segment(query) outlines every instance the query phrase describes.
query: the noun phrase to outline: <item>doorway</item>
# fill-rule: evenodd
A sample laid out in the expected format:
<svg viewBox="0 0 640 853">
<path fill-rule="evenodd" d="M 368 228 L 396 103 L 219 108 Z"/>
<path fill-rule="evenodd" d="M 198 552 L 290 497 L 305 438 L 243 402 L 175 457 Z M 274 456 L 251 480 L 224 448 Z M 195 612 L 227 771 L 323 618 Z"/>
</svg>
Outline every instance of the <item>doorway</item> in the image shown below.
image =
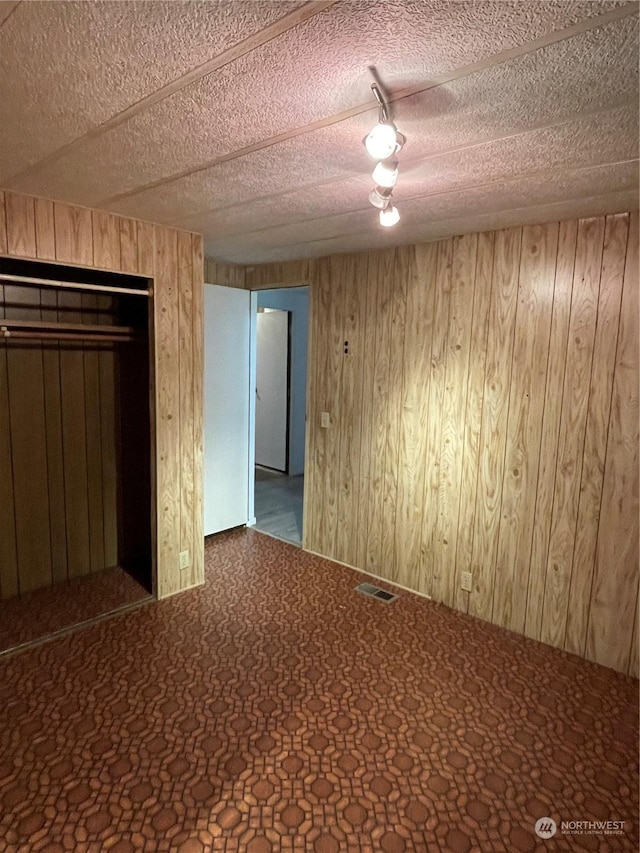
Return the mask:
<svg viewBox="0 0 640 853">
<path fill-rule="evenodd" d="M 257 295 L 254 505 L 257 530 L 298 545 L 302 544 L 302 532 L 305 447 L 309 301 L 308 286 L 259 291 Z"/>
</svg>

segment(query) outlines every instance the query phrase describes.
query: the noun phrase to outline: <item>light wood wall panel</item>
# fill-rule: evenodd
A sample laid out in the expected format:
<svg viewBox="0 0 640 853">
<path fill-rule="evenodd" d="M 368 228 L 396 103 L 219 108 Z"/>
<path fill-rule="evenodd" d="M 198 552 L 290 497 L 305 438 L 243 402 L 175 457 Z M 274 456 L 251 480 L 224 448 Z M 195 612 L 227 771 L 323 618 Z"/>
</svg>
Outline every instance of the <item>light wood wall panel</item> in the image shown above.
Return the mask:
<svg viewBox="0 0 640 853">
<path fill-rule="evenodd" d="M 244 288 L 246 276 L 244 267 L 239 265 L 235 265 L 218 262 L 212 259 L 206 259 L 205 264 L 205 281 L 210 284 L 239 288 Z"/>
<path fill-rule="evenodd" d="M 310 284 L 318 273 L 316 267 L 318 263 L 323 264 L 324 258 L 319 261 L 302 259 L 245 267 L 244 286 L 251 290 L 267 289 L 277 287 L 292 287 Z"/>
<path fill-rule="evenodd" d="M 596 559 L 587 628 L 586 657 L 624 671 L 631 655 L 632 674 L 637 675 L 637 649 L 632 646 L 638 642 L 638 631 L 633 628 L 638 615 L 637 579 L 639 519 L 638 486 L 638 429 L 639 417 L 638 394 L 638 213 L 631 218 L 626 259 L 606 453 Z"/>
<path fill-rule="evenodd" d="M 157 592 L 161 598 L 204 581 L 204 545 L 202 521 L 202 480 L 203 261 L 201 236 L 63 203 L 0 191 L 0 255 L 44 260 L 90 268 L 135 273 L 150 277 L 154 292 L 150 333 L 156 357 L 151 379 L 152 419 L 155 425 L 156 461 L 152 474 L 156 503 L 151 515 L 157 538 Z M 5 597 L 105 565 L 112 565 L 117 553 L 115 437 L 100 425 L 114 420 L 115 359 L 112 353 L 61 352 L 56 348 L 22 350 L 0 347 L 0 497 L 3 507 L 0 523 L 0 597 Z M 103 323 L 111 305 L 109 296 L 83 297 L 43 291 L 38 304 L 28 309 L 44 319 L 88 316 Z M 30 474 L 20 478 L 35 494 L 15 495 L 10 455 L 18 451 Z M 9 305 L 8 288 L 0 286 L 0 314 L 23 310 L 19 304 Z M 30 416 L 31 435 L 11 429 L 11 419 Z M 179 551 L 189 551 L 190 568 L 180 570 Z M 24 359 L 17 372 L 8 370 L 7 360 L 17 357 Z M 8 381 L 9 375 L 20 376 L 20 396 Z M 25 566 L 25 584 L 19 584 L 18 566 Z M 18 442 L 28 442 L 28 447 L 11 447 L 14 431 Z M 41 489 L 49 495 L 49 502 L 35 499 Z M 28 523 L 32 542 L 19 532 Z M 64 514 L 75 523 L 63 526 Z"/>
<path fill-rule="evenodd" d="M 530 498 L 537 482 L 546 379 L 557 250 L 558 225 L 552 224 L 544 226 L 528 226 L 523 229 L 510 389 L 497 560 L 497 577 L 501 579 L 494 588 L 492 621 L 520 633 L 524 631 L 535 504 Z"/>
<path fill-rule="evenodd" d="M 304 547 L 374 573 L 477 616 L 623 671 L 637 674 L 638 517 L 638 214 L 613 216 L 519 228 L 382 251 L 251 268 L 246 273 L 247 288 L 311 283 L 311 351 L 306 468 Z M 460 591 L 460 572 L 472 571 L 472 592 Z M 322 410 L 330 413 L 330 429 L 319 427 Z"/>
</svg>

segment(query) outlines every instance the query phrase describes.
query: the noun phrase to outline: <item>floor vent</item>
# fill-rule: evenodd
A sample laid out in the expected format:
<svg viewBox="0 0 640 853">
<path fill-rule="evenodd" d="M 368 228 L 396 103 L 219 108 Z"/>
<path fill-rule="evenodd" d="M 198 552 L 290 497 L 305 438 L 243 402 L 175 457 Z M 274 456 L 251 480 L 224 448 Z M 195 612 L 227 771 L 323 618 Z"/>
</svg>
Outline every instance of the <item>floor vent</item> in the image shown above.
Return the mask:
<svg viewBox="0 0 640 853">
<path fill-rule="evenodd" d="M 362 594 L 382 601 L 386 603 L 390 603 L 399 597 L 396 594 L 390 593 L 369 583 L 365 582 L 356 587 L 356 591 Z"/>
</svg>

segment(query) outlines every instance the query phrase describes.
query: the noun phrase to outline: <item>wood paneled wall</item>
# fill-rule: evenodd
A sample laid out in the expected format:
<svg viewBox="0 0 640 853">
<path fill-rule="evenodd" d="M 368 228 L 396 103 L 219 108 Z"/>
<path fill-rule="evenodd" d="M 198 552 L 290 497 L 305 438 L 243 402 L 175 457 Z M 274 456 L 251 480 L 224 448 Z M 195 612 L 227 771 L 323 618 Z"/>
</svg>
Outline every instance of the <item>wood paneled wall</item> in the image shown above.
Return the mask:
<svg viewBox="0 0 640 853">
<path fill-rule="evenodd" d="M 440 242 L 309 261 L 312 313 L 304 547 L 386 578 L 463 611 L 624 672 L 638 674 L 638 215 L 633 213 L 462 236 Z M 284 277 L 276 264 L 248 273 L 247 286 Z M 472 592 L 461 591 L 461 571 L 473 572 Z M 319 427 L 322 411 L 330 413 L 330 429 Z"/>
<path fill-rule="evenodd" d="M 118 564 L 117 467 L 116 363 L 114 349 L 100 345 L 84 350 L 76 344 L 62 348 L 48 341 L 45 346 L 23 345 L 0 346 L 0 477 L 3 509 L 0 515 L 0 598 L 5 598 Z M 95 294 L 69 293 L 0 284 L 0 318 L 92 323 L 107 320 L 103 297 Z"/>
<path fill-rule="evenodd" d="M 245 269 L 243 266 L 223 263 L 207 258 L 205 261 L 205 282 L 222 286 L 233 287 L 241 289 L 245 287 Z"/>
<path fill-rule="evenodd" d="M 310 283 L 316 262 L 305 259 L 272 263 L 254 266 L 246 266 L 245 285 L 248 289 L 255 290 L 305 285 Z"/>
<path fill-rule="evenodd" d="M 152 366 L 156 454 L 154 477 L 156 538 L 157 586 L 159 598 L 204 582 L 202 490 L 203 264 L 202 243 L 199 235 L 57 202 L 7 192 L 0 192 L 0 255 L 52 261 L 98 269 L 138 274 L 153 279 L 153 329 L 155 362 Z M 78 371 L 84 371 L 85 405 L 110 406 L 109 400 L 96 396 L 93 378 L 98 375 L 105 388 L 109 389 L 109 360 L 99 356 L 97 365 L 90 354 L 69 353 Z M 87 435 L 79 463 L 88 478 L 97 471 L 98 461 L 111 453 L 109 436 Z M 4 568 L 15 562 L 10 537 L 0 536 L 0 559 Z M 4 509 L 13 504 L 10 483 L 0 477 L 0 500 Z M 100 530 L 100 514 L 97 506 L 83 505 L 76 510 L 94 517 L 94 530 Z M 33 464 L 42 483 L 46 466 L 44 444 Z M 55 422 L 46 421 L 40 430 L 46 441 L 57 441 Z M 6 435 L 8 409 L 0 399 L 0 436 Z M 60 492 L 60 470 L 47 470 L 48 483 Z M 6 391 L 6 368 L 0 360 L 0 398 Z M 180 570 L 180 551 L 190 551 L 190 567 Z M 35 418 L 44 418 L 42 401 L 31 400 Z M 111 524 L 112 514 L 103 508 L 103 524 Z M 34 360 L 31 370 L 39 371 L 47 368 Z M 104 501 L 108 503 L 114 499 L 106 487 Z M 28 522 L 45 524 L 44 509 L 41 518 Z M 57 551 L 52 537 L 51 561 Z M 79 311 L 94 307 L 80 302 Z M 6 349 L 1 348 L 0 359 L 6 359 Z M 73 417 L 63 401 L 62 411 Z M 25 376 L 25 393 L 29 395 L 28 380 Z M 46 572 L 46 561 L 37 571 Z M 93 545 L 89 544 L 90 564 Z"/>
</svg>

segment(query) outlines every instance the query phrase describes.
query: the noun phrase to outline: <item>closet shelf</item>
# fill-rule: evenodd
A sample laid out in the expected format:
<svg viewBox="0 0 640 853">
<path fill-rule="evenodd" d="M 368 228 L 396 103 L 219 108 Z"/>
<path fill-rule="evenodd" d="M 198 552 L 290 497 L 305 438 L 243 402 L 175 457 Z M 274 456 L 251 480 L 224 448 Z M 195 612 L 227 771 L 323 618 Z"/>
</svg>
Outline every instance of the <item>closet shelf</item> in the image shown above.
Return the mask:
<svg viewBox="0 0 640 853">
<path fill-rule="evenodd" d="M 0 327 L 1 331 L 10 330 L 37 331 L 94 333 L 115 335 L 134 335 L 138 330 L 134 327 L 103 324 L 91 324 L 49 321 L 41 321 L 21 319 L 6 319 L 0 318 Z"/>
<path fill-rule="evenodd" d="M 69 289 L 107 293 L 115 293 L 127 295 L 141 296 L 148 297 L 152 296 L 152 288 L 142 289 L 124 287 L 118 286 L 100 285 L 82 282 L 63 281 L 43 278 L 23 276 L 5 273 L 0 273 L 0 281 L 20 285 Z"/>
</svg>

